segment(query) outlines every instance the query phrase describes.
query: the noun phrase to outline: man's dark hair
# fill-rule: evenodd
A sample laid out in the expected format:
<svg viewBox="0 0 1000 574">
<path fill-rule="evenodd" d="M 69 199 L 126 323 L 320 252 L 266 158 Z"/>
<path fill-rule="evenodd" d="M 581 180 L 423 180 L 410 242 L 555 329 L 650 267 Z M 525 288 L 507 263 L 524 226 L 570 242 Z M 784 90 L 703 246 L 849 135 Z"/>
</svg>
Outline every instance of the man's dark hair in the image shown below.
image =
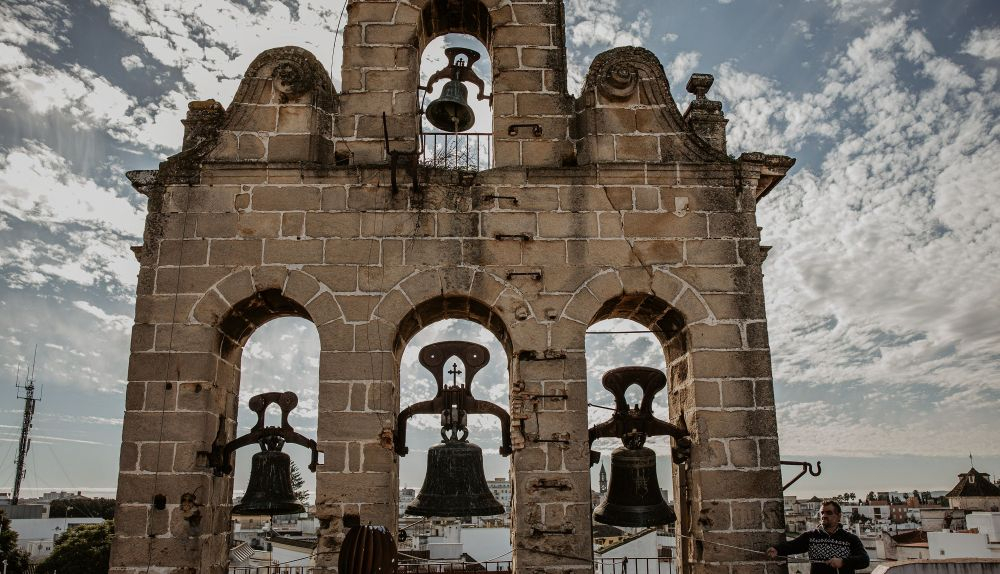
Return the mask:
<svg viewBox="0 0 1000 574">
<path fill-rule="evenodd" d="M 831 499 L 829 500 L 823 500 L 821 503 L 821 508 L 827 506 L 833 506 L 838 514 L 842 514 L 841 505 L 836 501 Z"/>
</svg>

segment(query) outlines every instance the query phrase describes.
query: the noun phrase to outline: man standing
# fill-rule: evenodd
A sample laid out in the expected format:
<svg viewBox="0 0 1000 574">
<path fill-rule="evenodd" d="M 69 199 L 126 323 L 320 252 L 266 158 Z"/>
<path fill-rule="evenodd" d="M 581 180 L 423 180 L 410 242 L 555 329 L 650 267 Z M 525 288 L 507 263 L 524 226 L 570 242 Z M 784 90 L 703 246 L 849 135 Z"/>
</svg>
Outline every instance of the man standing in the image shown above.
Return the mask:
<svg viewBox="0 0 1000 574">
<path fill-rule="evenodd" d="M 838 502 L 831 500 L 826 500 L 821 503 L 821 524 L 818 528 L 804 533 L 792 541 L 782 543 L 767 549 L 767 555 L 772 558 L 808 552 L 812 574 L 853 574 L 857 571 L 869 566 L 869 557 L 858 537 L 844 530 L 840 525 L 841 515 L 841 508 Z"/>
</svg>

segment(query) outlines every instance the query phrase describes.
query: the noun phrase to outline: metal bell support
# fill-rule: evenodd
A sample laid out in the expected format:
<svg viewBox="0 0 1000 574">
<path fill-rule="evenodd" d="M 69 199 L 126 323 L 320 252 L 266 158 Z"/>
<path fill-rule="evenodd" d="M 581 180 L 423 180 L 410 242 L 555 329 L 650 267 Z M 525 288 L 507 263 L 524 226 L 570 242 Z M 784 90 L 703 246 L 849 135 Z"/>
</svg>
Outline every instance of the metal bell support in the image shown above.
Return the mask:
<svg viewBox="0 0 1000 574">
<path fill-rule="evenodd" d="M 232 456 L 238 448 L 256 443 L 260 445 L 261 451 L 253 456 L 247 489 L 241 503 L 233 507 L 232 515 L 271 515 L 299 513 L 306 509 L 298 502 L 292 489 L 290 457 L 281 450 L 285 443 L 298 444 L 311 449 L 311 461 L 308 466 L 309 470 L 315 472 L 318 461 L 318 451 L 316 442 L 296 432 L 288 422 L 288 415 L 297 405 L 297 396 L 292 392 L 270 392 L 251 397 L 248 406 L 259 418 L 248 434 L 233 440 L 223 446 L 216 445 L 210 456 L 210 462 L 217 476 L 223 476 L 233 471 Z M 265 409 L 272 404 L 277 404 L 281 409 L 282 417 L 281 426 L 264 426 Z"/>
<path fill-rule="evenodd" d="M 467 414 L 491 414 L 500 418 L 502 434 L 501 455 L 506 456 L 511 453 L 510 438 L 510 418 L 507 412 L 495 404 L 473 398 L 470 388 L 473 376 L 489 362 L 489 351 L 484 347 L 475 343 L 448 341 L 425 346 L 419 354 L 420 363 L 434 375 L 439 390 L 432 400 L 413 404 L 399 413 L 394 441 L 397 454 L 404 456 L 409 452 L 405 444 L 407 419 L 416 414 L 441 414 L 442 442 L 428 449 L 428 469 L 419 493 L 406 510 L 407 514 L 444 517 L 483 516 L 502 514 L 505 509 L 494 497 L 486 482 L 483 466 L 482 448 L 468 441 Z M 461 374 L 456 365 L 447 373 L 452 375 L 452 385 L 444 385 L 445 360 L 455 355 L 463 361 L 467 371 L 464 386 L 458 383 L 457 376 Z"/>
<path fill-rule="evenodd" d="M 444 51 L 450 62 L 446 67 L 432 75 L 424 89 L 430 94 L 433 90 L 433 84 L 442 79 L 448 79 L 440 97 L 428 105 L 426 112 L 427 119 L 433 126 L 441 131 L 455 133 L 467 131 L 472 128 L 475 122 L 475 115 L 468 103 L 468 91 L 462 82 L 469 82 L 477 86 L 479 90 L 477 97 L 480 100 L 492 99 L 484 94 L 485 84 L 473 71 L 472 66 L 481 57 L 476 51 L 466 48 L 452 47 Z"/>
<path fill-rule="evenodd" d="M 623 367 L 606 372 L 601 383 L 615 398 L 616 409 L 611 419 L 589 428 L 589 440 L 591 444 L 599 437 L 619 437 L 624 445 L 613 451 L 611 459 L 611 474 L 606 497 L 594 511 L 594 520 L 615 526 L 644 527 L 675 523 L 677 515 L 662 497 L 656 474 L 656 456 L 653 450 L 643 446 L 647 436 L 667 435 L 674 438 L 680 448 L 685 449 L 691 444 L 687 432 L 682 428 L 654 417 L 651 411 L 654 394 L 666 386 L 666 378 L 660 370 L 646 367 Z M 631 385 L 637 385 L 643 392 L 642 403 L 629 408 L 624 394 Z M 600 457 L 599 453 L 591 450 L 591 464 L 596 463 Z"/>
</svg>

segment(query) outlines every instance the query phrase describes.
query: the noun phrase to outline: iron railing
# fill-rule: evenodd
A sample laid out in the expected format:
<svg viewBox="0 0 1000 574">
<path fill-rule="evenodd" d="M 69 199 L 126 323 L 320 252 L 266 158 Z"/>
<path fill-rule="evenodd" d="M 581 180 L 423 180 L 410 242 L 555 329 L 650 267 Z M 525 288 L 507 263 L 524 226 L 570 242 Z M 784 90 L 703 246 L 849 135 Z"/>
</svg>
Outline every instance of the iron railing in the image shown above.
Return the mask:
<svg viewBox="0 0 1000 574">
<path fill-rule="evenodd" d="M 304 566 L 287 566 L 274 565 L 270 566 L 265 566 L 253 567 L 255 566 L 244 567 L 230 566 L 228 570 L 228 574 L 309 574 L 312 567 Z"/>
<path fill-rule="evenodd" d="M 417 562 L 396 564 L 396 574 L 424 574 L 478 572 L 492 572 L 502 574 L 509 574 L 512 570 L 511 561 L 471 562 L 437 561 L 427 560 Z"/>
<path fill-rule="evenodd" d="M 594 574 L 675 574 L 673 559 L 668 557 L 648 558 L 640 558 L 625 557 L 621 558 L 594 558 Z"/>
<path fill-rule="evenodd" d="M 430 132 L 421 134 L 421 148 L 420 163 L 425 166 L 439 168 L 472 171 L 482 171 L 493 167 L 492 133 L 456 133 Z"/>
<path fill-rule="evenodd" d="M 423 560 L 396 564 L 395 574 L 437 574 L 487 572 L 499 574 L 510 574 L 512 570 L 512 561 L 464 562 Z M 651 558 L 594 558 L 594 574 L 676 574 L 672 558 L 667 557 Z M 282 566 L 236 567 L 230 566 L 228 574 L 309 574 L 316 568 L 307 566 Z"/>
</svg>

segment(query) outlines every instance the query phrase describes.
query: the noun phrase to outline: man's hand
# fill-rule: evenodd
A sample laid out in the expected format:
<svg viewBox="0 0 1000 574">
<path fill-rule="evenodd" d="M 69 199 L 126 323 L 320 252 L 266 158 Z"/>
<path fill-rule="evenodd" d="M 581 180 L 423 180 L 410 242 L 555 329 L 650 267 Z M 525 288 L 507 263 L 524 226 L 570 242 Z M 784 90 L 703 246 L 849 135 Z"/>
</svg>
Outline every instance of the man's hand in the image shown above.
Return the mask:
<svg viewBox="0 0 1000 574">
<path fill-rule="evenodd" d="M 842 558 L 833 558 L 829 560 L 828 559 L 827 564 L 832 567 L 838 569 L 842 568 L 844 566 L 844 562 Z"/>
<path fill-rule="evenodd" d="M 778 552 L 775 547 L 771 547 L 767 549 L 766 553 L 769 558 L 777 558 L 778 556 Z"/>
</svg>

